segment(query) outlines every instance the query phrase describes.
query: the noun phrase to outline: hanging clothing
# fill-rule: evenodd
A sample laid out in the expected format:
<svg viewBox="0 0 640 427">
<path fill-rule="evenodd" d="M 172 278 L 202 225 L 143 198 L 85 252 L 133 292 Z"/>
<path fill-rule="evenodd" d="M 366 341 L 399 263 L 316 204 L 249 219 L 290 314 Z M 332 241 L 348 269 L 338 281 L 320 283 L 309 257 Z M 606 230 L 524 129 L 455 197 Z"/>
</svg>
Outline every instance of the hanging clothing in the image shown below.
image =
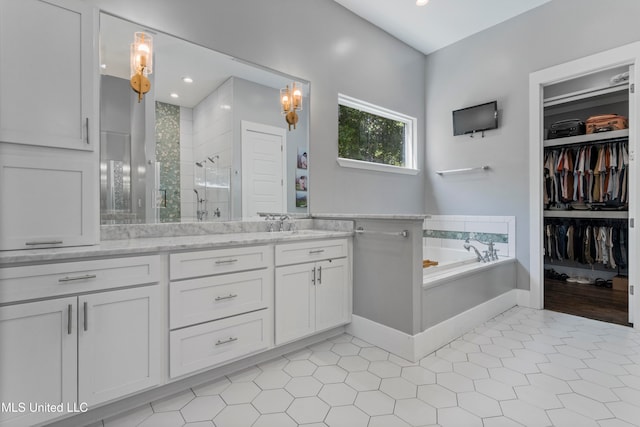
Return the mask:
<svg viewBox="0 0 640 427">
<path fill-rule="evenodd" d="M 627 269 L 628 239 L 628 229 L 626 220 L 576 219 L 545 218 L 544 229 L 543 249 L 545 258 L 550 262 L 561 261 L 570 261 L 588 265 L 598 264 L 611 269 Z"/>
<path fill-rule="evenodd" d="M 577 147 L 567 147 L 546 149 L 544 153 L 543 180 L 543 202 L 546 208 L 567 208 L 566 204 L 577 203 L 607 203 L 614 207 L 623 206 L 628 203 L 628 142 L 622 142 L 588 144 Z"/>
</svg>

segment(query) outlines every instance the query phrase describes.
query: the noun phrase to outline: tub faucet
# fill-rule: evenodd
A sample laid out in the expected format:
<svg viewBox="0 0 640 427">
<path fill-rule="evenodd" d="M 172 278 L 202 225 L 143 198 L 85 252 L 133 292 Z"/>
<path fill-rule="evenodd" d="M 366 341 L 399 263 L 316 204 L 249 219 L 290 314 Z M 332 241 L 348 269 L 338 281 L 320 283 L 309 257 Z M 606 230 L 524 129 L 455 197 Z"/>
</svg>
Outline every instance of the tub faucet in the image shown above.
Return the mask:
<svg viewBox="0 0 640 427">
<path fill-rule="evenodd" d="M 484 262 L 486 262 L 498 260 L 497 249 L 495 249 L 494 241 L 484 242 L 476 239 L 472 239 L 475 241 L 484 245 L 487 245 L 488 250 L 484 251 L 484 257 L 482 257 Z M 470 240 L 468 237 L 465 241 L 465 247 L 468 251 L 470 249 L 466 246 L 469 245 Z M 476 255 L 480 252 L 476 251 Z"/>
<path fill-rule="evenodd" d="M 470 249 L 473 249 L 474 250 L 477 257 L 477 261 L 480 262 L 486 262 L 485 260 L 477 248 L 470 244 L 469 239 L 466 239 L 464 244 L 464 248 L 468 251 L 470 251 Z"/>
</svg>

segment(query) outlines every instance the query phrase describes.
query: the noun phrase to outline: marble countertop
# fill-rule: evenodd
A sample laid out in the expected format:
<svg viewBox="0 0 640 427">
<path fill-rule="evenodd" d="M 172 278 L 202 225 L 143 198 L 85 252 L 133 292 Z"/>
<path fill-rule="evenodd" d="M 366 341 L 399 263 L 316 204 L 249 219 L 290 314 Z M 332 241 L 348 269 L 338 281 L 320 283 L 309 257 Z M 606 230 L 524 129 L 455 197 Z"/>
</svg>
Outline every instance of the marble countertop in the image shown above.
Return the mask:
<svg viewBox="0 0 640 427">
<path fill-rule="evenodd" d="M 102 241 L 99 245 L 58 248 L 20 250 L 0 252 L 0 267 L 6 267 L 10 264 L 18 264 L 55 261 L 67 261 L 85 258 L 105 257 L 187 250 L 212 249 L 219 247 L 276 243 L 315 239 L 348 237 L 353 235 L 353 231 L 337 231 L 304 229 L 293 232 L 289 231 L 281 232 L 257 232 L 214 234 L 204 234 L 187 236 L 157 237 Z"/>
<path fill-rule="evenodd" d="M 344 213 L 316 213 L 312 214 L 312 218 L 325 219 L 369 219 L 392 220 L 423 220 L 431 216 L 428 214 L 366 214 Z"/>
</svg>

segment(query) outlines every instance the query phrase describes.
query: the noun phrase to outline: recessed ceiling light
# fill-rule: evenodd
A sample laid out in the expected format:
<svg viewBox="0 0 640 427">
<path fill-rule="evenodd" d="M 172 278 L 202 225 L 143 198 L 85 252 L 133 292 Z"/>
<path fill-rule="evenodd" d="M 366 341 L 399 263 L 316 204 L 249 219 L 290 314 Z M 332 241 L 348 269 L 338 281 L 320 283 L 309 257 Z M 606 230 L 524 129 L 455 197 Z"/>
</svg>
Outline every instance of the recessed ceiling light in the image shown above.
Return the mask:
<svg viewBox="0 0 640 427">
<path fill-rule="evenodd" d="M 427 4 L 429 0 L 416 0 L 416 5 L 419 6 L 423 6 Z"/>
<path fill-rule="evenodd" d="M 170 97 L 174 98 L 178 98 L 180 96 L 176 93 L 172 93 L 171 92 Z"/>
<path fill-rule="evenodd" d="M 187 76 L 186 76 L 182 78 L 183 82 L 188 83 L 193 83 L 193 79 Z"/>
</svg>

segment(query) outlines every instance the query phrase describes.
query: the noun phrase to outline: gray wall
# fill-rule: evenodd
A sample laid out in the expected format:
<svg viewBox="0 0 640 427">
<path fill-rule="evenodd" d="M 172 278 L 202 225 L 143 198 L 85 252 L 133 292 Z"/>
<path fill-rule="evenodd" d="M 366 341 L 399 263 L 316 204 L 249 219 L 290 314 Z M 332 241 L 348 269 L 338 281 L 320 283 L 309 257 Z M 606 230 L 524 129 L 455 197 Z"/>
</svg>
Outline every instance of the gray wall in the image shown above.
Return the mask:
<svg viewBox="0 0 640 427">
<path fill-rule="evenodd" d="M 422 220 L 392 219 L 372 219 L 354 218 L 356 228 L 362 228 L 370 233 L 359 234 L 354 238 L 353 275 L 353 314 L 413 335 L 421 331 L 422 251 Z M 397 233 L 405 229 L 409 233 L 407 238 L 376 233 Z"/>
<path fill-rule="evenodd" d="M 425 72 L 424 55 L 351 13 L 332 0 L 272 0 L 266 1 L 244 0 L 191 0 L 187 2 L 176 0 L 86 0 L 106 11 L 243 59 L 311 81 L 309 178 L 311 183 L 310 207 L 312 212 L 397 213 L 421 213 L 424 208 L 424 175 L 410 176 L 341 168 L 336 164 L 338 120 L 337 96 L 339 92 L 419 118 L 424 117 L 424 78 Z M 418 126 L 418 167 L 423 168 L 424 150 L 424 127 Z"/>
<path fill-rule="evenodd" d="M 540 171 L 529 171 L 528 146 L 528 79 L 531 72 L 635 41 L 640 40 L 640 26 L 636 23 L 640 12 L 640 2 L 636 0 L 614 0 L 606 2 L 606 9 L 616 13 L 601 13 L 603 2 L 594 0 L 554 0 L 536 9 L 428 55 L 426 61 L 426 159 L 425 202 L 426 213 L 439 214 L 493 215 L 516 215 L 516 224 L 518 268 L 517 282 L 519 288 L 529 289 L 529 178 L 540 179 Z M 462 136 L 453 137 L 451 110 L 498 99 L 500 129 L 486 133 L 486 138 Z M 434 174 L 435 170 L 485 165 L 491 165 L 492 171 L 484 173 L 443 177 Z"/>
<path fill-rule="evenodd" d="M 280 111 L 279 98 L 279 90 L 271 88 L 233 76 L 234 121 L 233 125 L 234 151 L 234 165 L 233 170 L 241 170 L 241 122 L 245 120 L 287 129 L 286 134 L 287 153 L 286 157 L 287 183 L 287 201 L 288 205 L 287 212 L 294 213 L 306 213 L 308 209 L 296 208 L 295 191 L 295 182 L 298 146 L 307 150 L 306 146 L 308 139 L 308 115 L 301 113 L 296 128 L 288 132 L 288 125 Z M 236 191 L 234 201 L 237 205 L 235 212 L 241 212 L 241 201 L 240 192 Z M 240 176 L 233 175 L 232 179 L 236 188 L 241 188 Z M 303 110 L 309 108 L 307 100 L 303 99 Z"/>
</svg>

